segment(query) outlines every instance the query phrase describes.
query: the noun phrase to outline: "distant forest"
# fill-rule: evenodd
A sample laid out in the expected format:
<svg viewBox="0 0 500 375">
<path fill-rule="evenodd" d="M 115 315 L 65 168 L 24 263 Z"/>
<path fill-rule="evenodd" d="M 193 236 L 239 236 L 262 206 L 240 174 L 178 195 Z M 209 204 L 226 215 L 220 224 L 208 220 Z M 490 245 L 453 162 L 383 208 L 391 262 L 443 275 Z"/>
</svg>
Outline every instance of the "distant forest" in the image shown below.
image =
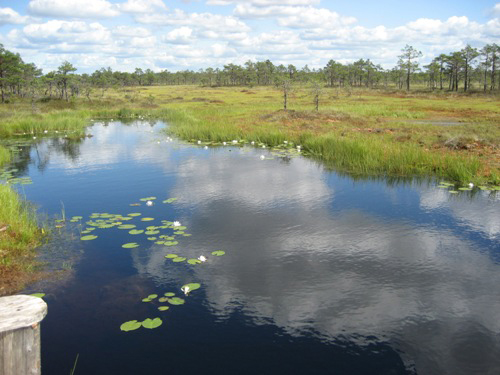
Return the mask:
<svg viewBox="0 0 500 375">
<path fill-rule="evenodd" d="M 331 60 L 322 69 L 310 69 L 307 65 L 301 68 L 291 65 L 275 65 L 269 60 L 255 62 L 247 61 L 243 66 L 230 63 L 220 68 L 208 68 L 195 71 L 191 70 L 154 72 L 150 69 L 136 68 L 133 73 L 114 71 L 110 68 L 102 68 L 90 74 L 75 74 L 78 68 L 66 60 L 56 70 L 45 74 L 33 63 L 25 63 L 20 55 L 7 50 L 0 43 L 0 86 L 2 103 L 8 101 L 11 96 L 29 97 L 35 100 L 43 97 L 69 99 L 73 97 L 83 96 L 91 100 L 91 96 L 104 95 L 106 89 L 127 86 L 180 85 L 224 86 L 260 86 L 313 83 L 333 87 L 393 88 L 410 90 L 412 85 L 431 90 L 464 91 L 500 91 L 500 79 L 498 71 L 500 48 L 497 44 L 489 44 L 480 49 L 474 48 L 469 45 L 459 51 L 438 55 L 430 64 L 421 66 L 417 60 L 423 53 L 408 45 L 403 48 L 396 65 L 391 69 L 384 69 L 368 59 L 360 59 L 351 63 L 344 64 Z"/>
</svg>

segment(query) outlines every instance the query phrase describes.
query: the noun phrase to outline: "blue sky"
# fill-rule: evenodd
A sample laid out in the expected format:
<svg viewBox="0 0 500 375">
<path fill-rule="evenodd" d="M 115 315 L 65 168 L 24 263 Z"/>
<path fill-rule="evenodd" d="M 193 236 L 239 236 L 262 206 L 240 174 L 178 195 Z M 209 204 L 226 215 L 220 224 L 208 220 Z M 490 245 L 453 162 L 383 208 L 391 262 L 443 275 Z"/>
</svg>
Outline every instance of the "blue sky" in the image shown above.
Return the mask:
<svg viewBox="0 0 500 375">
<path fill-rule="evenodd" d="M 56 69 L 65 59 L 77 66 L 79 72 L 91 72 L 102 67 L 110 67 L 114 70 L 132 71 L 137 67 L 172 71 L 222 66 L 228 63 L 242 64 L 249 60 L 255 61 L 269 59 L 274 62 L 321 68 L 331 59 L 345 63 L 366 57 L 386 68 L 394 66 L 402 48 L 408 43 L 424 53 L 420 63 L 426 63 L 439 54 L 459 50 L 467 44 L 480 48 L 487 43 L 500 43 L 500 2 L 487 0 L 429 0 L 419 1 L 385 0 L 168 0 L 0 0 L 0 42 L 8 49 L 20 53 L 25 61 L 35 63 L 46 72 Z"/>
</svg>

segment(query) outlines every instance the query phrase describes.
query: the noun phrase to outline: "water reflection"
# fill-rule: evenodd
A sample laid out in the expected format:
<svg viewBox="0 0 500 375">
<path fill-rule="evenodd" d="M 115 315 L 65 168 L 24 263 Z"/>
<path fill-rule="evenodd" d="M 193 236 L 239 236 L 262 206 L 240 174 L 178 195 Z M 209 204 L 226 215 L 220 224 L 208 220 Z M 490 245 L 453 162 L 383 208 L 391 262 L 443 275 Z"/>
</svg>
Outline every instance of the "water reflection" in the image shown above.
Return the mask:
<svg viewBox="0 0 500 375">
<path fill-rule="evenodd" d="M 424 221 L 403 213 L 387 218 L 386 213 L 390 206 L 393 212 L 408 202 L 408 191 L 388 188 L 382 194 L 383 202 L 363 210 L 346 208 L 338 211 L 332 209 L 345 198 L 346 179 L 339 178 L 329 181 L 320 167 L 304 159 L 295 159 L 286 166 L 275 161 L 259 161 L 257 153 L 238 151 L 231 153 L 213 152 L 209 160 L 186 156 L 182 161 L 173 195 L 181 198 L 179 203 L 193 211 L 188 227 L 196 235 L 183 252 L 192 258 L 217 248 L 226 249 L 228 254 L 224 259 L 211 259 L 208 264 L 194 268 L 194 279 L 203 283 L 209 307 L 221 317 L 228 317 L 240 308 L 257 323 L 271 321 L 292 336 L 300 336 L 305 332 L 314 332 L 333 341 L 341 336 L 364 345 L 370 336 L 391 343 L 402 355 L 409 365 L 414 361 L 418 372 L 466 374 L 500 368 L 500 361 L 493 356 L 499 349 L 500 323 L 497 318 L 500 313 L 499 266 L 479 246 L 499 247 L 494 238 L 498 232 L 493 211 L 498 212 L 498 202 L 480 198 L 473 200 L 451 199 L 441 190 L 416 184 L 410 193 L 419 196 Z M 136 267 L 162 283 L 185 279 L 185 271 L 165 262 L 162 254 L 135 256 Z M 485 234 L 487 238 L 480 242 L 454 229 L 457 220 Z M 370 182 L 353 186 L 348 198 L 355 200 L 380 183 Z M 435 226 L 433 209 L 446 209 L 446 225 Z M 480 351 L 467 349 L 485 343 L 489 344 Z"/>
<path fill-rule="evenodd" d="M 26 188 L 28 199 L 38 202 L 47 211 L 57 212 L 64 200 L 67 216 L 101 212 L 126 213 L 130 203 L 143 196 L 178 197 L 175 205 L 155 205 L 147 209 L 156 218 L 181 221 L 194 236 L 182 239 L 175 249 L 143 242 L 139 248 L 128 251 L 121 248 L 127 233 L 109 232 L 86 246 L 85 258 L 78 267 L 67 305 L 62 308 L 55 303 L 49 319 L 66 318 L 68 336 L 71 324 L 82 321 L 80 292 L 84 294 L 85 315 L 96 317 L 95 321 L 82 323 L 79 334 L 93 344 L 92 329 L 116 339 L 118 322 L 146 315 L 146 306 L 135 307 L 134 302 L 153 291 L 150 282 L 154 282 L 159 291 L 196 280 L 204 286 L 185 309 L 193 321 L 203 321 L 190 333 L 204 342 L 215 335 L 227 338 L 255 332 L 254 343 L 277 340 L 278 336 L 293 343 L 283 349 L 296 348 L 298 342 L 332 345 L 355 355 L 372 351 L 375 356 L 391 347 L 394 364 L 402 357 L 409 372 L 413 367 L 421 374 L 500 373 L 500 324 L 499 219 L 497 214 L 500 203 L 496 196 L 481 194 L 452 196 L 427 181 L 354 180 L 348 176 L 327 172 L 316 162 L 301 158 L 260 160 L 263 150 L 233 147 L 207 149 L 167 142 L 151 124 L 138 122 L 126 128 L 116 125 L 92 127 L 89 132 L 95 136 L 70 145 L 60 140 L 44 140 L 31 149 L 31 163 L 41 167 L 30 173 L 35 183 Z M 193 258 L 223 248 L 228 255 L 218 258 L 211 256 L 206 264 L 194 267 L 164 260 L 165 253 L 174 252 Z M 192 344 L 184 332 L 190 320 L 183 317 L 168 332 L 187 346 Z M 143 351 L 159 350 L 145 338 Z M 138 343 L 131 339 L 129 353 L 135 352 Z M 52 332 L 54 342 L 62 334 Z M 106 321 L 106 326 L 99 326 L 97 321 Z M 88 356 L 99 355 L 99 348 Z M 112 299 L 121 292 L 119 302 Z M 161 336 L 156 342 L 169 340 Z"/>
</svg>

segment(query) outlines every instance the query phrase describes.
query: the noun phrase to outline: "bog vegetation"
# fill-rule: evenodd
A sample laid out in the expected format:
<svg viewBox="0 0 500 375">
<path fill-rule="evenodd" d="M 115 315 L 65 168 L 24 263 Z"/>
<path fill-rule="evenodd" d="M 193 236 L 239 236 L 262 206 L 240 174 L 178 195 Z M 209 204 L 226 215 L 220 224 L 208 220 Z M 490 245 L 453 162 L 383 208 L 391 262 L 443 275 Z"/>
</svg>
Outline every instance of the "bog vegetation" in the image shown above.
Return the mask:
<svg viewBox="0 0 500 375">
<path fill-rule="evenodd" d="M 270 61 L 248 62 L 241 66 L 229 63 L 222 68 L 209 68 L 199 71 L 155 72 L 138 68 L 132 73 L 101 69 L 91 74 L 76 74 L 77 68 L 68 62 L 63 62 L 58 70 L 44 74 L 33 64 L 24 62 L 20 56 L 0 47 L 0 138 L 21 137 L 38 140 L 46 134 L 51 137 L 57 132 L 68 141 L 85 135 L 85 129 L 94 119 L 143 118 L 157 118 L 169 121 L 168 131 L 185 140 L 217 144 L 245 140 L 270 147 L 287 144 L 301 147 L 301 152 L 331 167 L 355 174 L 403 176 L 433 176 L 461 184 L 498 184 L 500 180 L 500 108 L 499 103 L 500 81 L 497 67 L 500 50 L 494 43 L 478 50 L 469 46 L 460 51 L 438 56 L 428 65 L 420 67 L 418 63 L 420 52 L 407 45 L 393 69 L 385 70 L 369 61 L 361 59 L 347 65 L 331 61 L 322 69 L 297 68 L 292 65 L 275 65 Z M 0 185 L 1 206 L 0 211 L 0 280 L 20 270 L 33 268 L 30 249 L 42 239 L 33 214 L 9 186 Z M 11 157 L 7 149 L 0 146 L 0 166 L 8 163 Z"/>
</svg>

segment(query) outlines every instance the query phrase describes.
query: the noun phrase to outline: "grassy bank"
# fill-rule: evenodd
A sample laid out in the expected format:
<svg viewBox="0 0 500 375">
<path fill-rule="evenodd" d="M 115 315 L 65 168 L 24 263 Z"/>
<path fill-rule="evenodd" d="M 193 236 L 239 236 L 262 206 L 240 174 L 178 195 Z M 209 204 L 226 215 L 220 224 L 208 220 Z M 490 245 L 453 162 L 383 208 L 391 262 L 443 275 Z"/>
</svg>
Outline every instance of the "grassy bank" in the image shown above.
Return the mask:
<svg viewBox="0 0 500 375">
<path fill-rule="evenodd" d="M 209 88 L 194 86 L 154 86 L 110 90 L 92 97 L 92 102 L 82 98 L 68 102 L 57 100 L 38 101 L 35 115 L 31 103 L 19 101 L 0 108 L 0 119 L 3 125 L 0 131 L 0 137 L 26 133 L 35 135 L 60 131 L 82 134 L 92 119 L 135 118 L 142 116 L 164 119 L 171 124 L 169 131 L 182 139 L 220 142 L 236 139 L 254 140 L 274 147 L 286 140 L 301 145 L 304 152 L 334 167 L 351 173 L 402 176 L 423 175 L 436 176 L 460 182 L 498 183 L 500 178 L 500 98 L 479 93 L 470 95 L 448 94 L 441 92 L 407 92 L 375 90 L 350 90 L 324 88 L 320 96 L 318 113 L 314 109 L 313 96 L 306 86 L 296 88 L 290 96 L 286 113 L 282 108 L 282 92 L 270 87 L 245 88 L 241 87 Z"/>
<path fill-rule="evenodd" d="M 38 227 L 35 212 L 10 186 L 0 184 L 0 292 L 0 296 L 12 293 L 18 290 L 28 281 L 33 279 L 35 275 L 33 271 L 36 265 L 34 258 L 35 254 L 34 249 L 40 242 L 42 235 Z M 4 161 L 0 165 L 1 167 L 7 159 L 0 159 Z M 0 156 L 4 152 L 0 151 Z"/>
</svg>

